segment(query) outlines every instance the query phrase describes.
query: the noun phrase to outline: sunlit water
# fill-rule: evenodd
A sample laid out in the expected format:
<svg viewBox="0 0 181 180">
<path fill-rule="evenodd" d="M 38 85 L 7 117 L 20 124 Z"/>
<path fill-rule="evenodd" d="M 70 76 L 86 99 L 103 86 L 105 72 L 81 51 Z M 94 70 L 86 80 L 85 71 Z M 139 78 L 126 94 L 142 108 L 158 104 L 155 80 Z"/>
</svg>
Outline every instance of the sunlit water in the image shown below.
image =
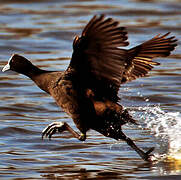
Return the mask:
<svg viewBox="0 0 181 180">
<path fill-rule="evenodd" d="M 20 53 L 29 59 L 35 64 L 44 69 L 57 70 L 65 70 L 69 62 L 72 51 L 72 43 L 74 36 L 81 33 L 81 30 L 93 15 L 103 13 L 120 21 L 121 25 L 128 28 L 130 47 L 134 46 L 154 36 L 158 33 L 164 34 L 169 31 L 179 39 L 178 47 L 170 57 L 156 60 L 162 64 L 151 72 L 148 77 L 138 79 L 121 87 L 119 93 L 121 99 L 120 103 L 127 107 L 132 115 L 139 124 L 138 126 L 128 125 L 124 126 L 124 131 L 129 137 L 133 139 L 138 146 L 146 151 L 151 147 L 155 147 L 154 153 L 155 161 L 151 163 L 144 162 L 124 141 L 117 142 L 92 131 L 88 132 L 88 139 L 83 143 L 74 138 L 67 132 L 60 135 L 56 135 L 51 141 L 47 140 L 41 141 L 41 131 L 50 123 L 54 121 L 67 121 L 75 130 L 76 128 L 71 119 L 54 103 L 53 99 L 36 87 L 32 81 L 21 75 L 11 72 L 4 73 L 0 72 L 0 149 L 0 179 L 88 179 L 161 179 L 165 178 L 172 179 L 181 179 L 181 47 L 181 3 L 179 0 L 165 1 L 144 1 L 140 0 L 120 1 L 75 1 L 77 0 L 68 1 L 48 0 L 44 1 L 38 0 L 35 1 L 11 0 L 0 1 L 0 65 L 3 67 L 12 53 Z"/>
<path fill-rule="evenodd" d="M 149 129 L 151 134 L 155 135 L 154 136 L 157 140 L 159 144 L 158 154 L 155 153 L 155 158 L 159 158 L 163 159 L 163 157 L 166 158 L 173 158 L 179 160 L 181 159 L 181 153 L 180 155 L 181 149 L 181 116 L 180 112 L 166 112 L 162 110 L 159 106 L 153 107 L 148 107 L 140 107 L 134 111 L 131 112 L 134 114 L 138 113 L 139 118 L 143 120 L 143 126 Z M 162 147 L 161 149 L 159 148 Z"/>
</svg>

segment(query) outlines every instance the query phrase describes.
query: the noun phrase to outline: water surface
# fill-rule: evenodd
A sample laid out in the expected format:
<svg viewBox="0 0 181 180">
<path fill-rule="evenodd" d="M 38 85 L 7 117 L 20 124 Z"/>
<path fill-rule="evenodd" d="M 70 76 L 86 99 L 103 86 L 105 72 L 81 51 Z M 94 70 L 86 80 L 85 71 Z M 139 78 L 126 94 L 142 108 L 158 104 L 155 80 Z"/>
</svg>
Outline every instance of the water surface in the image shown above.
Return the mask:
<svg viewBox="0 0 181 180">
<path fill-rule="evenodd" d="M 47 140 L 41 141 L 41 130 L 53 121 L 66 121 L 76 129 L 71 119 L 55 104 L 53 99 L 36 87 L 32 81 L 21 75 L 11 72 L 4 73 L 0 72 L 0 120 L 1 124 L 0 131 L 0 179 L 100 179 L 161 179 L 165 178 L 172 179 L 181 179 L 181 161 L 173 158 L 174 154 L 178 159 L 181 148 L 180 136 L 181 128 L 180 120 L 181 121 L 181 45 L 180 41 L 181 37 L 181 5 L 180 0 L 164 1 L 145 0 L 116 1 L 70 0 L 72 1 L 45 0 L 28 1 L 22 0 L 8 0 L 0 2 L 0 64 L 2 68 L 12 53 L 19 53 L 31 60 L 32 62 L 42 68 L 52 70 L 65 70 L 70 60 L 72 49 L 72 42 L 75 35 L 80 34 L 82 29 L 91 17 L 95 14 L 105 14 L 118 20 L 122 26 L 126 26 L 128 29 L 130 45 L 129 48 L 151 38 L 159 33 L 163 34 L 169 31 L 179 39 L 178 46 L 176 50 L 170 57 L 157 59 L 162 65 L 155 68 L 146 78 L 142 78 L 124 85 L 120 89 L 119 93 L 121 98 L 121 103 L 130 110 L 131 114 L 139 121 L 139 126 L 128 125 L 124 127 L 124 132 L 135 141 L 137 145 L 145 150 L 151 147 L 156 147 L 154 152 L 158 157 L 159 160 L 153 163 L 144 162 L 124 141 L 117 142 L 111 139 L 105 137 L 93 131 L 89 131 L 87 142 L 80 142 L 72 137 L 68 132 L 55 136 L 51 141 Z"/>
</svg>

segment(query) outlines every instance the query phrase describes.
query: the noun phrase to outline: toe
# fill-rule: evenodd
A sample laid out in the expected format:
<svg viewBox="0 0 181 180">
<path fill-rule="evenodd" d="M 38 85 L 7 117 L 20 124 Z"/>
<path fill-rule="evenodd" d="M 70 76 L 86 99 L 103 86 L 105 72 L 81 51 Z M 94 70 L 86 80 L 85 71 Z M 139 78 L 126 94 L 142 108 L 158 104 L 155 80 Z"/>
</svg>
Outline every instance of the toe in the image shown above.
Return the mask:
<svg viewBox="0 0 181 180">
<path fill-rule="evenodd" d="M 42 132 L 42 139 L 45 137 L 49 137 L 47 138 L 51 139 L 52 135 L 56 133 L 57 131 L 62 132 L 64 129 L 64 123 L 62 122 L 56 122 L 52 123 L 45 128 Z"/>
<path fill-rule="evenodd" d="M 153 147 L 149 149 L 146 153 L 148 155 L 153 151 L 154 151 L 155 148 Z"/>
</svg>

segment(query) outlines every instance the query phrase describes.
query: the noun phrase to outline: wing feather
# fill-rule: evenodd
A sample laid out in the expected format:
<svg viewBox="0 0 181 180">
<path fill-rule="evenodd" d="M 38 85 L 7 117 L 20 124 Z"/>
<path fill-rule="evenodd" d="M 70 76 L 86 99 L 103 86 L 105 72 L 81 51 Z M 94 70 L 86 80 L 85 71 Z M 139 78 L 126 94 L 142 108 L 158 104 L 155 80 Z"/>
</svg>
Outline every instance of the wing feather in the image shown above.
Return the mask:
<svg viewBox="0 0 181 180">
<path fill-rule="evenodd" d="M 125 62 L 127 54 L 127 51 L 117 47 L 124 46 L 128 45 L 126 28 L 118 26 L 119 22 L 114 20 L 111 18 L 105 18 L 103 14 L 100 16 L 94 16 L 89 22 L 84 29 L 82 33 L 81 37 L 77 37 L 74 39 L 73 48 L 74 49 L 72 57 L 70 64 L 70 68 L 74 68 L 77 73 L 77 79 L 82 82 L 81 86 L 85 88 L 90 88 L 95 92 L 93 93 L 99 97 L 106 98 L 114 101 L 118 100 L 117 92 L 118 92 L 125 66 Z"/>
<path fill-rule="evenodd" d="M 123 74 L 122 83 L 133 80 L 137 78 L 145 76 L 153 67 L 153 65 L 159 65 L 160 63 L 152 61 L 154 59 L 152 58 L 160 57 L 164 57 L 170 55 L 171 51 L 174 50 L 175 46 L 177 45 L 176 42 L 177 41 L 174 36 L 172 36 L 168 38 L 166 37 L 171 33 L 167 33 L 161 36 L 160 33 L 151 39 L 145 42 L 140 45 L 128 50 L 128 54 L 129 58 L 128 57 L 127 65 Z"/>
<path fill-rule="evenodd" d="M 120 49 L 119 47 L 128 45 L 127 36 L 127 32 L 125 27 L 120 27 L 119 22 L 114 20 L 111 18 L 105 18 L 103 14 L 100 16 L 94 16 L 88 23 L 85 27 L 82 33 L 81 37 L 76 36 L 73 43 L 73 51 L 72 58 L 70 63 L 69 68 L 73 69 L 77 81 L 80 81 L 80 87 L 83 89 L 91 89 L 96 98 L 107 99 L 117 102 L 119 98 L 118 97 L 118 92 L 120 84 L 133 80 L 137 78 L 145 76 L 153 67 L 160 64 L 160 63 L 152 61 L 155 57 L 164 57 L 169 55 L 176 45 L 176 40 L 174 36 L 168 37 L 169 33 L 162 35 L 159 34 L 147 41 L 136 47 L 126 50 Z"/>
</svg>

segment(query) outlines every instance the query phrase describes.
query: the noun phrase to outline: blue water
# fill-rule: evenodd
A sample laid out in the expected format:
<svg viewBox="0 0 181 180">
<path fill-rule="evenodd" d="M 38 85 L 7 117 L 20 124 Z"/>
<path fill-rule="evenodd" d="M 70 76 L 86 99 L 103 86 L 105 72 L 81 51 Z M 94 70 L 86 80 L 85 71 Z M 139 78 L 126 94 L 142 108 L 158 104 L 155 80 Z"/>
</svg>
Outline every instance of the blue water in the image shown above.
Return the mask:
<svg viewBox="0 0 181 180">
<path fill-rule="evenodd" d="M 72 137 L 68 132 L 55 136 L 51 141 L 47 140 L 41 140 L 41 131 L 50 123 L 54 121 L 67 121 L 75 130 L 76 128 L 71 119 L 57 106 L 52 98 L 35 86 L 33 82 L 27 78 L 14 72 L 0 73 L 0 157 L 1 161 L 0 166 L 0 179 L 103 179 L 161 179 L 165 178 L 172 179 L 181 179 L 181 161 L 171 158 L 167 158 L 171 150 L 179 152 L 181 148 L 180 146 L 175 147 L 174 144 L 179 144 L 180 134 L 181 91 L 181 5 L 179 0 L 165 1 L 124 0 L 120 1 L 94 1 L 89 0 L 85 1 L 33 0 L 29 1 L 21 0 L 8 0 L 6 1 L 0 1 L 0 64 L 3 68 L 12 53 L 18 53 L 30 59 L 33 63 L 42 68 L 52 70 L 65 70 L 70 60 L 72 52 L 72 42 L 75 35 L 80 35 L 83 28 L 92 16 L 96 14 L 105 14 L 118 20 L 122 26 L 126 26 L 128 30 L 130 44 L 128 48 L 132 47 L 155 36 L 156 34 L 170 32 L 179 39 L 177 48 L 169 57 L 156 59 L 161 65 L 153 69 L 146 78 L 141 78 L 122 86 L 119 92 L 121 98 L 121 102 L 139 122 L 140 126 L 127 125 L 123 128 L 125 133 L 136 142 L 138 146 L 146 150 L 150 147 L 156 147 L 154 152 L 159 158 L 153 163 L 144 162 L 124 141 L 117 142 L 101 135 L 94 131 L 88 132 L 88 139 L 84 142 L 80 142 Z M 163 154 L 165 158 L 160 158 Z"/>
</svg>

